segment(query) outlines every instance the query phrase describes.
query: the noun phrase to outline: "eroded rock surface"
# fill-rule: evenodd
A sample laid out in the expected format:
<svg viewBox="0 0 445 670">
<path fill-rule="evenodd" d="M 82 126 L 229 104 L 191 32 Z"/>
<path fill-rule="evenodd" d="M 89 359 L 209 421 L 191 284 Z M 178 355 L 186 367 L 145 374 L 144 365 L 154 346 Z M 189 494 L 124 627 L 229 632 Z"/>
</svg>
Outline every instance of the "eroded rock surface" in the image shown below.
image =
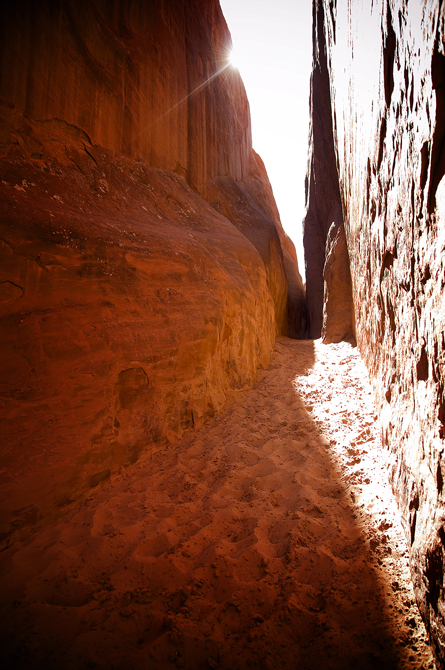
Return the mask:
<svg viewBox="0 0 445 670">
<path fill-rule="evenodd" d="M 217 0 L 157 2 L 37 3 L 2 3 L 0 20 L 1 104 L 0 144 L 1 258 L 0 264 L 1 364 L 1 530 L 3 539 L 69 507 L 78 497 L 100 485 L 114 471 L 167 444 L 177 441 L 185 430 L 201 426 L 241 390 L 251 387 L 259 369 L 268 365 L 277 333 L 287 333 L 287 282 L 280 238 L 284 239 L 269 182 L 252 151 L 248 102 L 239 74 L 226 66 L 230 36 Z M 215 189 L 225 206 L 212 208 Z"/>
<path fill-rule="evenodd" d="M 444 119 L 445 93 L 444 3 L 380 0 L 373 3 L 355 3 L 316 1 L 314 14 L 323 30 L 315 31 L 317 62 L 326 68 L 331 92 L 316 104 L 323 106 L 313 115 L 331 116 L 334 130 L 336 160 L 330 168 L 338 170 L 342 206 L 350 260 L 358 345 L 370 373 L 379 410 L 383 442 L 394 456 L 391 478 L 399 503 L 410 550 L 411 569 L 417 600 L 434 645 L 438 666 L 445 666 L 445 633 L 443 583 L 445 550 L 443 464 L 445 428 L 444 367 L 445 345 L 445 311 L 443 305 L 445 242 Z M 318 153 L 314 144 L 315 159 L 326 160 L 326 153 Z M 317 195 L 317 207 L 325 204 Z M 326 60 L 322 58 L 326 38 Z"/>
</svg>

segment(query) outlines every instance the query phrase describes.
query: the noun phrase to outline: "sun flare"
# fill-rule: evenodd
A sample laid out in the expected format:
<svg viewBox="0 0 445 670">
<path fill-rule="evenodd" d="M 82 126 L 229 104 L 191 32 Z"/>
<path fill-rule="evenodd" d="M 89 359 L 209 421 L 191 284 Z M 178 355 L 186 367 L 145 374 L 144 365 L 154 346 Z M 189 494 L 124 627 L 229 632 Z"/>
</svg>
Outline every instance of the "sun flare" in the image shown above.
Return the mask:
<svg viewBox="0 0 445 670">
<path fill-rule="evenodd" d="M 231 66 L 236 69 L 239 69 L 239 58 L 237 53 L 235 49 L 233 47 L 229 52 L 228 57 L 228 61 Z"/>
</svg>

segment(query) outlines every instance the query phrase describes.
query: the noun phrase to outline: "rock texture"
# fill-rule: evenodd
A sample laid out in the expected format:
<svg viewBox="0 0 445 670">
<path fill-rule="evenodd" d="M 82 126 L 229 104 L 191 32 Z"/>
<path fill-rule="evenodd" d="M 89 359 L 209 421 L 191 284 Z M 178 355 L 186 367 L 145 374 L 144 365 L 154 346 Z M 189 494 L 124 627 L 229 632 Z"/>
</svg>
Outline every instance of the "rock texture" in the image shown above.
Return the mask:
<svg viewBox="0 0 445 670">
<path fill-rule="evenodd" d="M 372 3 L 314 1 L 316 66 L 314 71 L 313 94 L 317 68 L 326 70 L 331 94 L 317 100 L 313 95 L 314 162 L 330 163 L 331 174 L 338 172 L 347 243 L 349 250 L 358 345 L 373 381 L 383 440 L 393 456 L 391 479 L 397 496 L 410 549 L 411 570 L 418 603 L 433 642 L 438 666 L 445 667 L 444 574 L 445 542 L 444 470 L 445 406 L 444 274 L 445 244 L 445 165 L 444 134 L 445 86 L 444 3 L 382 0 Z M 332 119 L 335 155 L 317 150 L 315 129 L 319 116 Z M 309 207 L 312 227 L 314 209 L 328 206 L 318 192 L 315 168 L 315 202 Z M 321 241 L 319 267 L 324 260 Z M 317 240 L 321 237 L 316 227 L 313 235 Z"/>
<path fill-rule="evenodd" d="M 251 138 L 248 104 L 239 74 L 226 66 L 230 37 L 217 0 L 184 0 L 140 2 L 95 0 L 91 3 L 71 0 L 61 3 L 21 0 L 16 3 L 2 2 L 0 36 L 1 45 L 2 97 L 34 119 L 45 120 L 56 118 L 81 129 L 98 144 L 117 154 L 122 154 L 186 174 L 195 188 L 202 190 L 210 177 L 228 173 L 239 179 L 248 174 Z M 214 76 L 222 68 L 222 77 Z"/>
<path fill-rule="evenodd" d="M 288 332 L 286 263 L 290 242 L 283 233 L 265 170 L 252 150 L 248 102 L 239 75 L 226 66 L 230 36 L 217 0 L 132 2 L 33 2 L 1 3 L 0 26 L 0 144 L 1 258 L 0 262 L 1 414 L 1 538 L 54 516 L 138 457 L 177 441 L 185 430 L 201 426 L 238 393 L 254 384 L 258 368 L 268 366 L 276 334 Z M 299 270 L 291 264 L 291 288 Z"/>
</svg>

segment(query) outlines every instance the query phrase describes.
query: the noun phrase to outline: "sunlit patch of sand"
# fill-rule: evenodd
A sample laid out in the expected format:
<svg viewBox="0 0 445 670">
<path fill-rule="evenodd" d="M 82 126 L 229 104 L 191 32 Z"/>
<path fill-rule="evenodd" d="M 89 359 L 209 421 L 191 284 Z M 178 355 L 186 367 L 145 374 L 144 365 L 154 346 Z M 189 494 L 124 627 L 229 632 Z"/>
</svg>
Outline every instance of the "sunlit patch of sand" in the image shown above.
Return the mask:
<svg viewBox="0 0 445 670">
<path fill-rule="evenodd" d="M 18 668 L 98 668 L 167 670 L 177 668 L 266 669 L 433 668 L 432 658 L 410 588 L 406 549 L 386 473 L 386 456 L 379 444 L 372 401 L 363 366 L 356 351 L 346 344 L 333 345 L 279 338 L 273 362 L 252 391 L 242 394 L 221 416 L 174 447 L 127 468 L 96 492 L 84 505 L 25 542 L 12 545 L 2 555 L 2 620 L 9 623 L 2 643 L 3 655 Z"/>
<path fill-rule="evenodd" d="M 315 362 L 308 376 L 297 376 L 294 382 L 296 392 L 303 400 L 320 432 L 329 440 L 329 450 L 341 473 L 342 489 L 346 491 L 352 503 L 354 516 L 368 547 L 379 581 L 384 587 L 385 606 L 396 614 L 394 636 L 399 645 L 411 650 L 409 657 L 413 667 L 434 667 L 430 649 L 426 643 L 425 629 L 415 602 L 410 576 L 407 545 L 396 503 L 388 478 L 388 471 L 392 464 L 392 458 L 388 451 L 382 448 L 371 390 L 366 370 L 357 350 L 346 343 L 323 345 L 319 340 L 314 342 Z"/>
</svg>

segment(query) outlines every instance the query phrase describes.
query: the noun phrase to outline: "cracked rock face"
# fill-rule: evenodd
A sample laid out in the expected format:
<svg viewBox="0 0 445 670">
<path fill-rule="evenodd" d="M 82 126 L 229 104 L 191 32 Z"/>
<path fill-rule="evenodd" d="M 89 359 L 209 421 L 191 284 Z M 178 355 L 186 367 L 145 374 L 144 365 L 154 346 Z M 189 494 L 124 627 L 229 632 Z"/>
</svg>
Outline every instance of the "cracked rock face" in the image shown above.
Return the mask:
<svg viewBox="0 0 445 670">
<path fill-rule="evenodd" d="M 445 404 L 444 393 L 445 311 L 443 306 L 445 242 L 445 115 L 444 3 L 436 2 L 380 1 L 365 3 L 315 1 L 315 53 L 323 54 L 326 39 L 326 58 L 318 57 L 329 79 L 329 107 L 316 112 L 332 118 L 336 160 L 331 169 L 337 168 L 350 265 L 358 347 L 367 365 L 374 388 L 384 443 L 393 456 L 391 476 L 410 548 L 411 569 L 417 600 L 431 637 L 439 666 L 445 666 L 445 633 L 443 583 L 445 553 L 443 463 L 445 428 Z"/>
<path fill-rule="evenodd" d="M 235 395 L 255 382 L 257 369 L 268 365 L 277 333 L 287 333 L 288 295 L 294 285 L 295 319 L 302 318 L 304 298 L 295 259 L 291 263 L 287 282 L 283 249 L 288 257 L 293 247 L 283 232 L 264 167 L 252 150 L 248 101 L 239 74 L 226 66 L 230 36 L 217 0 L 63 3 L 22 1 L 2 4 L 0 12 L 0 60 L 2 69 L 0 117 L 0 313 L 1 415 L 2 539 L 57 514 L 106 480 L 115 470 L 180 438 L 183 432 L 209 421 Z"/>
</svg>

